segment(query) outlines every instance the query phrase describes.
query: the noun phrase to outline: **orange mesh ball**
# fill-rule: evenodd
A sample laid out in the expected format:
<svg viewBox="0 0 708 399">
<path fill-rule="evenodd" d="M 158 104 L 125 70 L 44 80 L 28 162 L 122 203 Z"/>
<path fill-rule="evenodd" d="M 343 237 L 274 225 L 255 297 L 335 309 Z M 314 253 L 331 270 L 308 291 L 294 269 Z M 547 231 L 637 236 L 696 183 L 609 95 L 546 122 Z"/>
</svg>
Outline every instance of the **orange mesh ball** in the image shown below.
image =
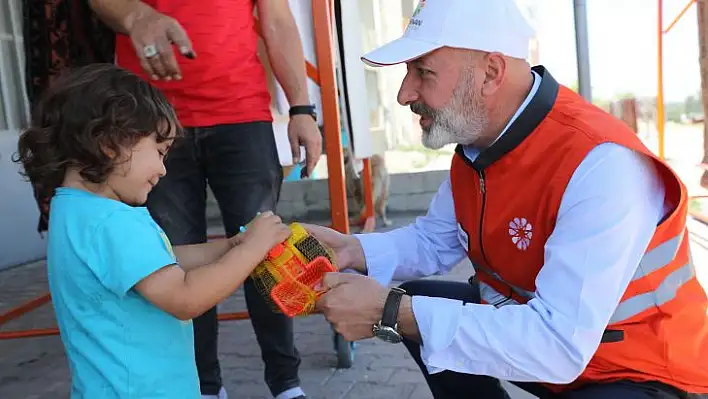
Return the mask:
<svg viewBox="0 0 708 399">
<path fill-rule="evenodd" d="M 291 223 L 292 234 L 287 240 L 271 249 L 264 260 L 254 269 L 251 276 L 260 292 L 274 311 L 283 313 L 290 317 L 309 314 L 314 310 L 316 300 L 321 294 L 315 288 L 321 281 L 326 273 L 336 271 L 333 252 L 311 235 L 299 223 Z"/>
</svg>

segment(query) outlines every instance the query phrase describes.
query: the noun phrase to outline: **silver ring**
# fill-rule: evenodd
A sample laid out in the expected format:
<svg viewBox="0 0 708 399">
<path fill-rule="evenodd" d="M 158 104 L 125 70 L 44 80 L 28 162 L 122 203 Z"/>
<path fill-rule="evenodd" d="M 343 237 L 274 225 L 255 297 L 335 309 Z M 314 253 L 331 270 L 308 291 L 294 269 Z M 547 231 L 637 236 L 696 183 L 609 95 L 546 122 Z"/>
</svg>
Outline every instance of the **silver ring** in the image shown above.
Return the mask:
<svg viewBox="0 0 708 399">
<path fill-rule="evenodd" d="M 143 47 L 142 51 L 145 58 L 150 58 L 154 57 L 159 54 L 158 53 L 156 46 L 154 44 L 150 44 Z"/>
</svg>

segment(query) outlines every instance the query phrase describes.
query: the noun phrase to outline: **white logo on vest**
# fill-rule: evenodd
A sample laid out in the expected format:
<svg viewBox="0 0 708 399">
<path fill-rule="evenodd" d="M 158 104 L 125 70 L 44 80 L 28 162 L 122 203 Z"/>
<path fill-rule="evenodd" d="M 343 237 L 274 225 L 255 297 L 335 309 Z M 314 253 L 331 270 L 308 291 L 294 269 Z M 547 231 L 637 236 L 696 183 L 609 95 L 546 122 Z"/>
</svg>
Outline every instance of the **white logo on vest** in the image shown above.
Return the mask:
<svg viewBox="0 0 708 399">
<path fill-rule="evenodd" d="M 523 251 L 527 250 L 530 244 L 532 237 L 533 233 L 532 232 L 533 228 L 531 223 L 524 218 L 514 218 L 509 224 L 509 229 L 508 231 L 512 241 L 516 246 L 519 250 Z"/>
</svg>

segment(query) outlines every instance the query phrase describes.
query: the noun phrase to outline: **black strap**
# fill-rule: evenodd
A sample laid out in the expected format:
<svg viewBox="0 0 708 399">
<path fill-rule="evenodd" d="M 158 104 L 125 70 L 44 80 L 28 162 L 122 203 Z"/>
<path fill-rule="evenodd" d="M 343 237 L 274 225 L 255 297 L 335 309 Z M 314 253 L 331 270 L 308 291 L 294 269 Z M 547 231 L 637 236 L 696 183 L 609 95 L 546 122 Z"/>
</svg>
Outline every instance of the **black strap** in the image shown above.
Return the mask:
<svg viewBox="0 0 708 399">
<path fill-rule="evenodd" d="M 614 330 L 608 329 L 603 332 L 603 335 L 601 339 L 601 343 L 609 343 L 622 342 L 624 339 L 624 330 Z M 469 284 L 473 286 L 477 286 L 479 282 L 475 281 L 475 274 L 468 279 Z M 496 304 L 490 304 L 494 306 L 497 306 L 504 302 L 511 299 L 509 296 L 506 300 Z M 506 284 L 503 280 L 502 283 Z M 483 271 L 485 269 L 480 269 Z"/>
<path fill-rule="evenodd" d="M 609 343 L 620 342 L 624 340 L 624 331 L 620 330 L 612 330 L 609 329 L 605 330 L 601 339 L 601 343 Z"/>
<path fill-rule="evenodd" d="M 295 105 L 290 108 L 289 113 L 290 117 L 297 115 L 310 115 L 317 122 L 317 117 L 316 110 L 314 105 Z"/>
<path fill-rule="evenodd" d="M 390 290 L 384 306 L 381 322 L 382 325 L 393 328 L 397 323 L 397 318 L 399 310 L 400 304 L 402 298 L 405 293 L 405 291 L 399 288 L 395 287 Z"/>
</svg>

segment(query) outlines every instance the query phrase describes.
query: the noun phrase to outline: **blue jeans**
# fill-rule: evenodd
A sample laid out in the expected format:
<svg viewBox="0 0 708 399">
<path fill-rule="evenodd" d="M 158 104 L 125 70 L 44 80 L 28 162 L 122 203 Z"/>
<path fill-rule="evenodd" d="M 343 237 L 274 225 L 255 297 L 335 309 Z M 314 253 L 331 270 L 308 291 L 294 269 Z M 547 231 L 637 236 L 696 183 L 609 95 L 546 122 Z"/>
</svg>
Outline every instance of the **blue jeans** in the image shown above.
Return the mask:
<svg viewBox="0 0 708 399">
<path fill-rule="evenodd" d="M 530 383 L 513 383 L 517 386 L 541 399 L 693 399 L 708 398 L 708 395 L 689 394 L 672 387 L 657 382 L 639 383 L 631 381 L 619 381 L 611 383 L 587 385 L 563 394 L 555 394 L 540 384 Z M 506 399 L 510 398 L 497 379 L 486 376 L 466 374 L 449 371 L 445 371 L 431 375 L 427 373 L 427 369 L 421 360 L 419 344 L 408 340 L 404 340 L 405 345 L 423 373 L 435 399 Z M 471 303 L 480 303 L 480 297 L 477 285 L 460 282 L 451 282 L 431 280 L 418 280 L 405 283 L 401 285 L 408 294 L 455 299 Z"/>
<path fill-rule="evenodd" d="M 274 210 L 278 201 L 283 178 L 271 122 L 256 122 L 186 129 L 186 136 L 174 145 L 165 161 L 167 172 L 149 196 L 147 206 L 155 220 L 165 231 L 173 245 L 181 245 L 203 243 L 207 240 L 206 203 L 206 184 L 210 186 L 218 203 L 227 235 L 234 235 L 260 211 Z M 249 278 L 244 285 L 246 303 L 265 365 L 265 380 L 274 396 L 288 389 L 299 386 L 298 372 L 300 357 L 293 341 L 293 321 L 285 315 L 273 313 Z M 218 393 L 222 385 L 217 343 L 218 325 L 216 307 L 193 320 L 195 336 L 195 353 L 202 394 L 213 395 Z"/>
</svg>

